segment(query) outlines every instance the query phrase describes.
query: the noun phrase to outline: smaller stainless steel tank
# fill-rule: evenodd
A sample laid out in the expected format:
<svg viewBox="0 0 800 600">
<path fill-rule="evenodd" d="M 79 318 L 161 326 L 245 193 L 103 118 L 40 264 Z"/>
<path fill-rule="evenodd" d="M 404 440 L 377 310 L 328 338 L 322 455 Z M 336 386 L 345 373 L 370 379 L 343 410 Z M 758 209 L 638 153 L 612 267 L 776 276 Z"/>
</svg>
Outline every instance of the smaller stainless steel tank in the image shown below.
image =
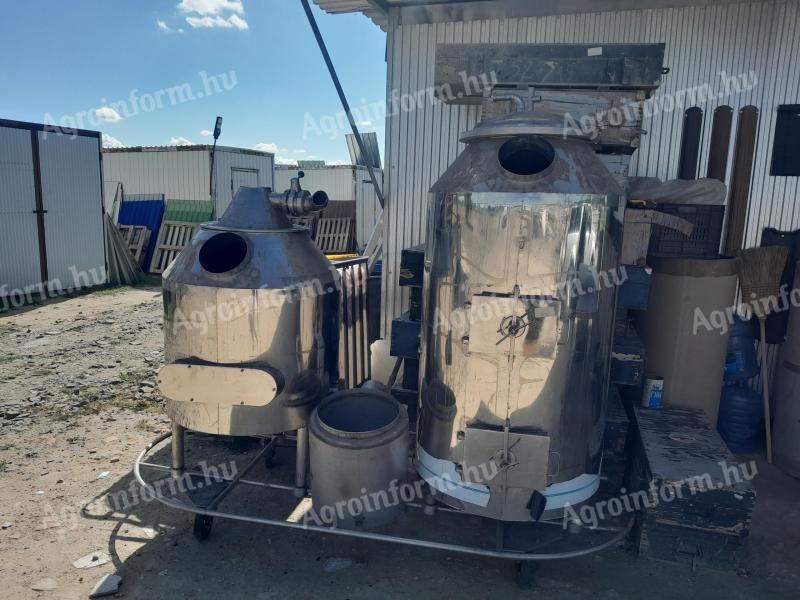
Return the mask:
<svg viewBox="0 0 800 600">
<path fill-rule="evenodd" d="M 406 409 L 388 394 L 377 389 L 361 389 L 339 392 L 322 401 L 312 415 L 309 425 L 313 508 L 319 521 L 350 529 L 356 525 L 366 528 L 380 527 L 394 520 L 404 509 L 400 487 L 407 478 L 409 448 L 408 417 Z"/>
<path fill-rule="evenodd" d="M 312 194 L 300 188 L 299 179 L 294 179 L 290 191 L 273 194 L 269 188 L 241 188 L 220 220 L 205 225 L 165 272 L 163 282 L 165 350 L 166 364 L 159 372 L 159 386 L 167 401 L 167 411 L 174 424 L 197 431 L 236 436 L 265 436 L 304 428 L 315 401 L 326 392 L 337 363 L 339 277 L 335 269 L 312 241 L 307 228 L 291 224 L 288 216 L 303 216 L 324 208 L 328 201 L 324 191 Z"/>
</svg>

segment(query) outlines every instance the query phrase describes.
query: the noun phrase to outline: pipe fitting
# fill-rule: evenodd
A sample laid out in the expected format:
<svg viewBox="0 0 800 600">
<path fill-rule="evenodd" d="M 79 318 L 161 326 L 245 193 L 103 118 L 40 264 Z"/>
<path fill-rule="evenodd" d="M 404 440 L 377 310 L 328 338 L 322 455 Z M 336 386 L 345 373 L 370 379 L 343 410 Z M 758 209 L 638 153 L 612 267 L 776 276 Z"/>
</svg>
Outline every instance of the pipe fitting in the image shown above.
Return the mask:
<svg viewBox="0 0 800 600">
<path fill-rule="evenodd" d="M 302 189 L 300 185 L 299 178 L 297 177 L 291 179 L 291 188 L 282 193 L 274 193 L 270 194 L 270 199 L 273 204 L 283 209 L 289 216 L 298 217 L 308 216 L 311 213 L 320 211 L 327 207 L 329 200 L 328 195 L 323 191 L 318 191 L 314 193 Z"/>
</svg>

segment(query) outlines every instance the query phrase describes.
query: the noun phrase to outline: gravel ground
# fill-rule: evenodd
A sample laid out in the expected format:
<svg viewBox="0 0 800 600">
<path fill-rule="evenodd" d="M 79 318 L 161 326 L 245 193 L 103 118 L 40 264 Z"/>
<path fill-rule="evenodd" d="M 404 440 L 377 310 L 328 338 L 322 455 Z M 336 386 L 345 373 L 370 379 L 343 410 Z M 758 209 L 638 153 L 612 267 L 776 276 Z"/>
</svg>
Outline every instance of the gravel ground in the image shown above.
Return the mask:
<svg viewBox="0 0 800 600">
<path fill-rule="evenodd" d="M 150 599 L 173 598 L 415 598 L 580 598 L 800 598 L 800 483 L 761 463 L 756 483 L 759 493 L 748 557 L 738 575 L 643 561 L 617 550 L 570 561 L 542 565 L 535 589 L 522 591 L 514 585 L 510 563 L 367 542 L 352 542 L 334 536 L 291 532 L 233 522 L 217 523 L 211 539 L 201 544 L 194 539 L 190 517 L 151 501 L 109 509 L 108 497 L 132 490 L 131 464 L 148 441 L 169 427 L 153 377 L 163 358 L 160 290 L 123 288 L 63 299 L 0 316 L 0 566 L 1 598 L 84 598 L 103 575 L 115 573 L 123 578 L 118 597 Z M 77 569 L 72 563 L 88 554 L 97 557 L 91 568 Z M 260 499 L 244 497 L 240 501 L 256 508 Z"/>
</svg>

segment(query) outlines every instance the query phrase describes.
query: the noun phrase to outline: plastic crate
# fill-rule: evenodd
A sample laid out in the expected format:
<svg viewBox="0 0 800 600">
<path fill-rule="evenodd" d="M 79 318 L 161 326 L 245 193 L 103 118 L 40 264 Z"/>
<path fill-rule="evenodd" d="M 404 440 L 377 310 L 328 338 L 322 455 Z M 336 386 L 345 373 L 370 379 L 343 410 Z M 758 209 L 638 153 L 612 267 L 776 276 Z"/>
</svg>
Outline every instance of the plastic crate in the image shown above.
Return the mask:
<svg viewBox="0 0 800 600">
<path fill-rule="evenodd" d="M 649 255 L 659 257 L 709 257 L 718 256 L 725 212 L 725 207 L 721 205 L 670 204 L 661 203 L 657 207 L 658 211 L 685 219 L 693 224 L 694 228 L 690 236 L 685 236 L 682 232 L 659 226 L 653 226 L 649 246 Z"/>
</svg>

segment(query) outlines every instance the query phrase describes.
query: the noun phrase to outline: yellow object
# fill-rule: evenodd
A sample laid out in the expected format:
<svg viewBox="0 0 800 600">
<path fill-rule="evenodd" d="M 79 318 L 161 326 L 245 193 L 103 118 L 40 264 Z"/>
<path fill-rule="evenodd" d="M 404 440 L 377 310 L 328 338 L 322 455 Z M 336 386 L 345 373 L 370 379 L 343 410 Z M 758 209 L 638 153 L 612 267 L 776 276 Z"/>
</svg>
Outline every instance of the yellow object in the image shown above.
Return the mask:
<svg viewBox="0 0 800 600">
<path fill-rule="evenodd" d="M 334 261 L 344 260 L 361 257 L 361 255 L 357 253 L 350 253 L 348 254 L 338 254 L 326 255 L 329 261 Z"/>
</svg>

